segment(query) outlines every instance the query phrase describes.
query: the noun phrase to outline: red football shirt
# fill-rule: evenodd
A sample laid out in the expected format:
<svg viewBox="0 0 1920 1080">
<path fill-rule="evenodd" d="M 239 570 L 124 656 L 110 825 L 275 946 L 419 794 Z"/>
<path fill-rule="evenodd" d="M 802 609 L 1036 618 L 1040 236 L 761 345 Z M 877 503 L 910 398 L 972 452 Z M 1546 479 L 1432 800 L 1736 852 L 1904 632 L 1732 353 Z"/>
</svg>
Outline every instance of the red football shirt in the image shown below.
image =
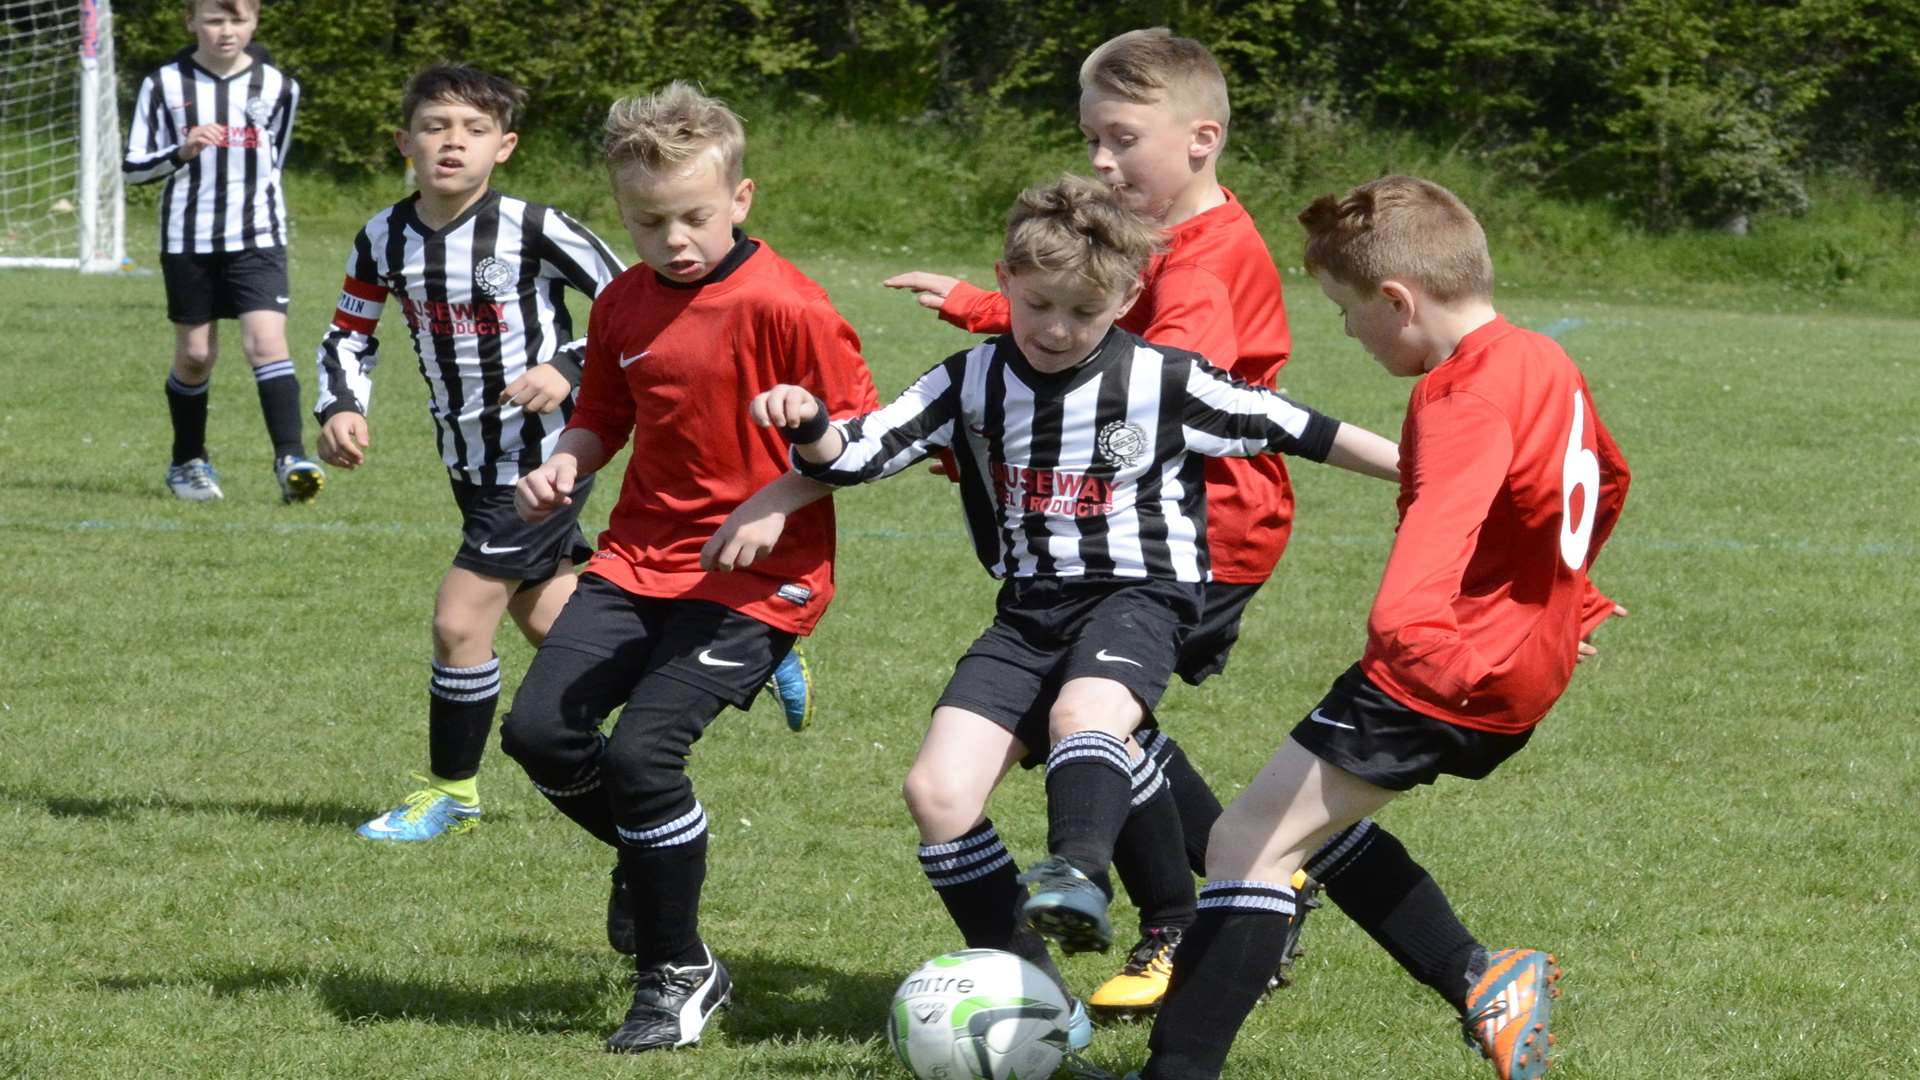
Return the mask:
<svg viewBox="0 0 1920 1080">
<path fill-rule="evenodd" d="M 1589 568 L 1620 514 L 1630 480 L 1626 462 L 1598 417 L 1582 374 L 1553 340 L 1497 318 L 1466 336 L 1448 359 L 1415 383 L 1401 433 L 1400 526 L 1371 612 L 1362 670 L 1380 689 L 1411 709 L 1461 726 L 1502 733 L 1526 731 L 1543 717 L 1571 680 L 1580 639 L 1612 612 L 1612 604 L 1590 583 Z"/>
<path fill-rule="evenodd" d="M 664 285 L 649 266 L 633 266 L 607 286 L 593 304 L 578 404 L 568 426 L 593 431 L 612 454 L 631 439 L 634 445 L 610 522 L 587 569 L 636 595 L 718 602 L 784 631 L 809 634 L 832 598 L 835 524 L 831 500 L 822 500 L 789 517 L 780 544 L 750 568 L 712 574 L 699 567 L 699 550 L 733 509 L 789 469 L 786 443 L 775 431 L 753 425 L 746 408 L 755 395 L 780 383 L 801 384 L 822 397 L 835 419 L 877 410 L 877 396 L 855 333 L 833 307 L 825 291 L 763 243 L 728 276 L 695 289 Z"/>
<path fill-rule="evenodd" d="M 1243 205 L 1223 188 L 1227 201 L 1166 231 L 1170 249 L 1153 261 L 1143 277 L 1144 294 L 1118 325 L 1150 341 L 1193 351 L 1246 382 L 1271 387 L 1291 348 L 1280 278 L 1264 241 Z M 1293 514 L 1293 493 L 1280 455 L 1263 455 L 1252 458 L 1210 458 L 1206 463 L 1209 551 L 1215 580 L 1256 585 L 1269 578 L 1287 543 Z M 1008 303 L 1003 295 L 963 283 L 950 292 L 939 314 L 946 321 L 977 334 L 1008 331 Z"/>
</svg>

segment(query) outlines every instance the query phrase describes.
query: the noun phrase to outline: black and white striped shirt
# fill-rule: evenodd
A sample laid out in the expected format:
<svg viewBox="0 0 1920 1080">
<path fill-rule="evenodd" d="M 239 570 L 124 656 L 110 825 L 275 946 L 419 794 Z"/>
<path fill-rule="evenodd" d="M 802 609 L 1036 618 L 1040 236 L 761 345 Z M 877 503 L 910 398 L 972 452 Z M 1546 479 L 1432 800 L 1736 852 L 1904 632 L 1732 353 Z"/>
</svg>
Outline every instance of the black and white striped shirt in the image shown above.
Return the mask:
<svg viewBox="0 0 1920 1080">
<path fill-rule="evenodd" d="M 250 48 L 253 64 L 231 76 L 218 77 L 195 63 L 189 47 L 142 81 L 132 116 L 123 173 L 127 182 L 143 183 L 167 177 L 160 208 L 160 246 L 163 253 L 205 254 L 287 245 L 287 210 L 280 179 L 300 95 L 299 83 L 271 63 L 262 49 Z M 225 125 L 226 140 L 184 161 L 178 156 L 191 128 L 210 124 Z"/>
<path fill-rule="evenodd" d="M 429 389 L 429 404 L 444 462 L 455 477 L 474 484 L 507 485 L 545 460 L 572 410 L 571 397 L 556 414 L 541 415 L 498 403 L 501 392 L 531 366 L 551 363 L 577 388 L 585 339 L 577 339 L 561 290 L 569 285 L 592 298 L 624 269 L 622 263 L 591 231 L 558 210 L 493 191 L 442 229 L 430 229 L 416 215 L 417 194 L 376 215 L 356 234 L 333 324 L 318 349 L 319 391 L 315 413 L 322 422 L 340 411 L 367 412 L 380 341 L 373 334 L 390 295 L 397 298 Z"/>
<path fill-rule="evenodd" d="M 994 577 L 1166 578 L 1192 582 L 1206 580 L 1204 457 L 1284 452 L 1324 461 L 1339 422 L 1225 373 L 1196 354 L 1151 344 L 1116 326 L 1088 361 L 1069 371 L 1049 374 L 1033 370 L 1009 336 L 991 338 L 931 369 L 894 401 L 877 412 L 837 423 L 848 444 L 836 461 L 818 466 L 793 453 L 800 472 L 828 484 L 847 485 L 897 473 L 941 447 L 952 447 L 958 463 L 964 512 L 979 560 Z"/>
</svg>

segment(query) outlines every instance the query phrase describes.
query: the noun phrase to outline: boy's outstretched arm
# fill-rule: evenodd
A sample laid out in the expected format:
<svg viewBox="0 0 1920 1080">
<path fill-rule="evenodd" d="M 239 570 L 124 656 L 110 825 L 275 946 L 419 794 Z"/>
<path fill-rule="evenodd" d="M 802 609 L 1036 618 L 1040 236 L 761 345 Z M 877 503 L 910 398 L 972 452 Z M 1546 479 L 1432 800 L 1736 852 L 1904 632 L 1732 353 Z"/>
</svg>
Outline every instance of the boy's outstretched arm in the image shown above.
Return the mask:
<svg viewBox="0 0 1920 1080">
<path fill-rule="evenodd" d="M 1341 422 L 1326 459 L 1326 464 L 1376 478 L 1396 482 L 1400 479 L 1399 464 L 1399 450 L 1396 443 L 1368 430 L 1346 422 Z"/>
<path fill-rule="evenodd" d="M 515 507 L 521 518 L 531 524 L 542 521 L 561 508 L 572 503 L 571 497 L 579 477 L 593 474 L 611 457 L 599 435 L 586 428 L 572 427 L 562 433 L 551 456 L 537 469 L 521 477 L 515 487 Z"/>
<path fill-rule="evenodd" d="M 885 287 L 907 289 L 915 293 L 917 302 L 937 312 L 942 320 L 969 332 L 987 334 L 1004 333 L 1010 330 L 1009 306 L 1005 297 L 997 292 L 983 289 L 957 278 L 921 271 L 914 271 L 888 278 L 882 283 Z"/>
<path fill-rule="evenodd" d="M 756 396 L 749 405 L 750 415 L 757 425 L 779 429 L 803 460 L 818 465 L 825 465 L 839 457 L 846 445 L 844 437 L 831 425 L 824 406 L 816 396 L 804 388 L 782 383 Z"/>
<path fill-rule="evenodd" d="M 732 512 L 702 548 L 699 558 L 702 568 L 709 571 L 729 571 L 750 566 L 774 547 L 783 533 L 785 522 L 792 514 L 832 493 L 833 488 L 793 472 L 788 472 L 762 488 Z"/>
</svg>

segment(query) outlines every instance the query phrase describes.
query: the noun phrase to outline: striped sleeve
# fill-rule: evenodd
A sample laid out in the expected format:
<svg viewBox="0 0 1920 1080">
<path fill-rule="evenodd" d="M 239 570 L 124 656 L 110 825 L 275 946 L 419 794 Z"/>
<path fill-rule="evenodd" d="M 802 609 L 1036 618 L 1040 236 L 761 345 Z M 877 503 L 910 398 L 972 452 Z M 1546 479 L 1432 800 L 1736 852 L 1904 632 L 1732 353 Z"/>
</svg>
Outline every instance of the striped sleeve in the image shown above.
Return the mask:
<svg viewBox="0 0 1920 1080">
<path fill-rule="evenodd" d="M 1251 457 L 1266 453 L 1286 453 L 1317 461 L 1326 460 L 1340 421 L 1292 402 L 1277 392 L 1241 381 L 1197 356 L 1189 354 L 1185 372 L 1182 436 L 1191 451 L 1215 457 Z"/>
<path fill-rule="evenodd" d="M 268 127 L 274 147 L 274 162 L 276 167 L 284 167 L 300 97 L 300 85 L 293 77 L 282 72 L 284 83 L 283 90 L 270 116 Z"/>
<path fill-rule="evenodd" d="M 137 184 L 149 182 L 163 178 L 177 170 L 182 163 L 178 156 L 179 142 L 164 104 L 164 95 L 160 85 L 161 73 L 156 71 L 141 82 L 130 123 L 127 152 L 123 162 L 123 175 L 127 182 Z"/>
<path fill-rule="evenodd" d="M 607 284 L 625 270 L 624 264 L 592 231 L 560 210 L 545 207 L 539 232 L 538 272 L 541 277 L 563 280 L 589 298 L 597 297 Z M 586 338 L 580 337 L 561 344 L 549 362 L 575 387 L 579 386 L 584 365 Z"/>
<path fill-rule="evenodd" d="M 368 232 L 363 228 L 356 236 L 332 322 L 318 349 L 318 394 L 315 407 L 316 418 L 322 423 L 341 412 L 367 413 L 370 404 L 371 378 L 378 356 L 378 340 L 374 334 L 389 291 L 381 281 Z"/>
<path fill-rule="evenodd" d="M 796 452 L 791 455 L 795 468 L 807 477 L 836 486 L 848 486 L 889 476 L 906 469 L 935 450 L 949 446 L 960 414 L 959 388 L 966 357 L 964 352 L 929 370 L 895 400 L 877 411 L 834 423 L 846 441 L 840 456 L 826 465 L 808 462 Z"/>
</svg>

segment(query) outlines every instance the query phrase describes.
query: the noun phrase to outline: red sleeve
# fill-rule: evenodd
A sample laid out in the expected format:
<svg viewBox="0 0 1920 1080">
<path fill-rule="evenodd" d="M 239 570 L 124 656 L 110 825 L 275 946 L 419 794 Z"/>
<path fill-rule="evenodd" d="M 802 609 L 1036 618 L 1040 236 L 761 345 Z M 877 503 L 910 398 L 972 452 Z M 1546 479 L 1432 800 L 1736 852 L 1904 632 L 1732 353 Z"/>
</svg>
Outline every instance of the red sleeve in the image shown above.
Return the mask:
<svg viewBox="0 0 1920 1080">
<path fill-rule="evenodd" d="M 1139 335 L 1149 341 L 1199 353 L 1221 370 L 1231 370 L 1239 358 L 1232 303 L 1226 285 L 1213 273 L 1196 266 L 1175 266 L 1163 272 L 1152 284 L 1153 317 L 1151 324 Z"/>
<path fill-rule="evenodd" d="M 800 312 L 794 331 L 790 368 L 784 380 L 809 389 L 826 403 L 830 418 L 843 419 L 875 411 L 879 408 L 877 393 L 861 353 L 861 344 L 855 331 L 827 301 L 809 304 Z"/>
<path fill-rule="evenodd" d="M 1514 450 L 1506 417 L 1484 398 L 1457 392 L 1429 403 L 1419 413 L 1415 425 L 1410 495 L 1369 620 L 1369 630 L 1385 662 L 1409 690 L 1436 702 L 1463 702 L 1491 668 L 1462 637 L 1452 609 L 1488 511 L 1505 480 Z"/>
<path fill-rule="evenodd" d="M 620 302 L 604 292 L 591 311 L 582 375 L 574 411 L 567 427 L 591 431 L 601 440 L 609 460 L 629 441 L 634 427 L 635 408 L 629 387 L 608 340 L 608 327 Z"/>
<path fill-rule="evenodd" d="M 1010 332 L 1009 304 L 1004 295 L 961 281 L 949 292 L 939 312 L 940 319 L 969 332 L 983 334 L 996 334 Z"/>
</svg>

